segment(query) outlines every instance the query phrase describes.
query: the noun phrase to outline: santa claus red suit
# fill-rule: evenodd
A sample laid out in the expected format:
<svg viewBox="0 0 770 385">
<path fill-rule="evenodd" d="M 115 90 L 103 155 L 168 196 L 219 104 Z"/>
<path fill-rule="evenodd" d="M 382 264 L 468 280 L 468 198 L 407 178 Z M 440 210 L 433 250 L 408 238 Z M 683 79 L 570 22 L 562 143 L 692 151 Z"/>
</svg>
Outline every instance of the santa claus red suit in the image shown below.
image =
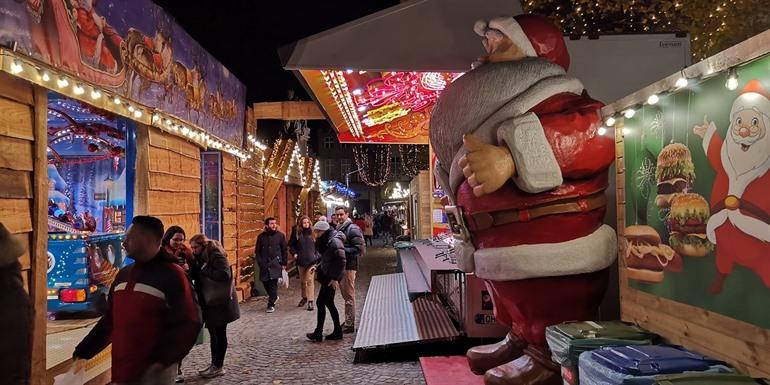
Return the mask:
<svg viewBox="0 0 770 385">
<path fill-rule="evenodd" d="M 609 268 L 616 256 L 616 236 L 612 228 L 602 224 L 606 205 L 604 193 L 608 182 L 607 170 L 614 158 L 614 143 L 612 135 L 601 130 L 600 102 L 588 97 L 580 81 L 567 75 L 569 57 L 560 31 L 547 19 L 531 14 L 476 23 L 476 32 L 483 36 L 490 32 L 501 33 L 515 45 L 524 57 L 484 64 L 461 77 L 445 90 L 434 109 L 431 118 L 430 139 L 437 156 L 436 176 L 447 192 L 452 206 L 446 206 L 457 239 L 458 263 L 463 270 L 485 279 L 493 300 L 497 322 L 511 326 L 511 332 L 501 343 L 471 349 L 467 354 L 474 373 L 485 374 L 486 383 L 544 384 L 559 383 L 558 370 L 550 360 L 545 341 L 544 327 L 561 322 L 593 318 L 607 286 Z M 485 144 L 501 147 L 510 152 L 516 173 L 497 190 L 482 195 L 473 192 L 475 183 L 461 164 L 469 149 L 463 142 L 463 135 L 471 135 Z"/>
<path fill-rule="evenodd" d="M 711 195 L 711 216 L 707 223 L 708 240 L 717 245 L 716 256 L 717 269 L 721 276 L 713 291 L 721 291 L 721 280 L 732 272 L 735 263 L 752 269 L 762 280 L 770 288 L 770 242 L 770 201 L 767 189 L 770 183 L 770 138 L 767 131 L 770 126 L 770 100 L 758 81 L 752 80 L 734 102 L 730 114 L 730 126 L 724 140 L 716 133 L 716 124 L 706 122 L 698 133 L 703 136 L 703 148 L 716 174 Z"/>
</svg>

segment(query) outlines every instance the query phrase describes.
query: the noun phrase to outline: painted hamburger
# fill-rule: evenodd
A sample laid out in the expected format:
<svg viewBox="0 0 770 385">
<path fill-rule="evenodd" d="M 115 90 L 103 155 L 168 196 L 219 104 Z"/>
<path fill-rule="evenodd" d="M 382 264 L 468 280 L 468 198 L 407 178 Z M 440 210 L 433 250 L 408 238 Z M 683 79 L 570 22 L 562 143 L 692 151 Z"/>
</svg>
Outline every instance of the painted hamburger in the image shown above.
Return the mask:
<svg viewBox="0 0 770 385">
<path fill-rule="evenodd" d="M 661 243 L 660 235 L 654 228 L 644 225 L 634 225 L 626 227 L 624 236 L 626 240 L 625 257 L 626 274 L 629 279 L 651 283 L 660 283 L 664 277 L 664 271 L 676 272 L 681 271 L 682 265 L 681 257 L 669 246 Z"/>
<path fill-rule="evenodd" d="M 698 194 L 690 193 L 676 194 L 671 201 L 671 209 L 668 220 L 670 231 L 669 243 L 674 250 L 681 255 L 693 257 L 699 257 L 706 256 L 713 248 L 706 235 L 706 224 L 710 215 L 710 209 L 706 200 Z"/>
<path fill-rule="evenodd" d="M 688 192 L 691 188 L 695 178 L 694 166 L 690 150 L 684 145 L 680 143 L 673 143 L 664 147 L 658 156 L 656 168 L 657 193 L 656 202 L 656 206 L 660 208 L 669 208 L 674 194 Z"/>
</svg>

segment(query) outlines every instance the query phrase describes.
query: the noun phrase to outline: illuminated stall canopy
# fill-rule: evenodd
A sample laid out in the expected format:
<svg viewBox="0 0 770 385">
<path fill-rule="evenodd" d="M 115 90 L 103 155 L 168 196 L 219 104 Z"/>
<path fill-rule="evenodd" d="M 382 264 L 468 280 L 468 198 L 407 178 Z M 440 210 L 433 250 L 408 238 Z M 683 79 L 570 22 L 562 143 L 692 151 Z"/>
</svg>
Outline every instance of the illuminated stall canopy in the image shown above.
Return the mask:
<svg viewBox="0 0 770 385">
<path fill-rule="evenodd" d="M 437 99 L 445 87 L 464 73 L 475 59 L 484 54 L 483 48 L 471 27 L 477 19 L 522 13 L 519 2 L 492 0 L 471 3 L 461 0 L 417 0 L 396 6 L 297 42 L 281 51 L 285 69 L 294 71 L 322 108 L 331 124 L 337 131 L 340 142 L 351 143 L 390 143 L 427 144 L 430 114 Z"/>
</svg>

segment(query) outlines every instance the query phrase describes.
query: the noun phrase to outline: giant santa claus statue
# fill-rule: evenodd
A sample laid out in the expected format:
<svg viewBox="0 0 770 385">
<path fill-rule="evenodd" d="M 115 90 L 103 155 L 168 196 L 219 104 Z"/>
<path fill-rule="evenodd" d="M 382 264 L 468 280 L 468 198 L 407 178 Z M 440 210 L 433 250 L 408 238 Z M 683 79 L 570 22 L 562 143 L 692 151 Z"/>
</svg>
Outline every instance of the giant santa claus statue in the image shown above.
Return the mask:
<svg viewBox="0 0 770 385">
<path fill-rule="evenodd" d="M 733 103 L 730 114 L 730 122 L 725 139 L 720 138 L 715 124 L 704 117 L 704 124 L 694 128 L 694 132 L 703 138 L 703 148 L 716 175 L 711 194 L 711 216 L 707 223 L 708 240 L 717 245 L 716 260 L 718 275 L 711 292 L 716 294 L 721 291 L 724 280 L 732 271 L 735 263 L 746 267 L 757 273 L 766 286 L 770 287 L 770 214 L 770 173 L 770 137 L 767 132 L 770 127 L 770 99 L 758 80 L 751 80 Z"/>
<path fill-rule="evenodd" d="M 616 256 L 616 236 L 612 228 L 602 224 L 606 206 L 607 169 L 614 157 L 614 141 L 611 133 L 601 129 L 600 103 L 588 97 L 580 81 L 567 75 L 569 58 L 562 34 L 548 19 L 533 14 L 477 22 L 473 30 L 479 34 L 488 53 L 476 68 L 458 79 L 445 90 L 432 113 L 430 131 L 431 143 L 437 155 L 436 176 L 447 192 L 450 204 L 446 209 L 455 238 L 460 268 L 485 280 L 492 297 L 497 322 L 511 327 L 510 333 L 500 343 L 472 348 L 466 353 L 471 369 L 478 374 L 485 374 L 485 384 L 560 384 L 559 369 L 551 360 L 543 333 L 546 326 L 570 320 L 585 320 L 594 317 L 607 285 L 609 269 Z"/>
</svg>

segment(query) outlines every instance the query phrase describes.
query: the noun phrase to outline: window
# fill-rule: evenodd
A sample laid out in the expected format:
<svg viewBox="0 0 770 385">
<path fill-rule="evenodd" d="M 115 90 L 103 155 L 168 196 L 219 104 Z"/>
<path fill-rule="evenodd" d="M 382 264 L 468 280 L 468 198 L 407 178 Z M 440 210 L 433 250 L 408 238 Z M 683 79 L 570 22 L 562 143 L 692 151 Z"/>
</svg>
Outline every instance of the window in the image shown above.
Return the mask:
<svg viewBox="0 0 770 385">
<path fill-rule="evenodd" d="M 331 136 L 328 136 L 324 137 L 324 148 L 327 149 L 333 149 L 335 145 L 335 138 Z"/>
<path fill-rule="evenodd" d="M 344 178 L 349 172 L 353 171 L 352 168 L 352 164 L 351 159 L 341 159 L 341 176 Z"/>
<path fill-rule="evenodd" d="M 323 179 L 328 180 L 335 179 L 334 177 L 335 165 L 335 160 L 333 159 L 328 159 L 324 161 L 324 168 Z"/>
</svg>

